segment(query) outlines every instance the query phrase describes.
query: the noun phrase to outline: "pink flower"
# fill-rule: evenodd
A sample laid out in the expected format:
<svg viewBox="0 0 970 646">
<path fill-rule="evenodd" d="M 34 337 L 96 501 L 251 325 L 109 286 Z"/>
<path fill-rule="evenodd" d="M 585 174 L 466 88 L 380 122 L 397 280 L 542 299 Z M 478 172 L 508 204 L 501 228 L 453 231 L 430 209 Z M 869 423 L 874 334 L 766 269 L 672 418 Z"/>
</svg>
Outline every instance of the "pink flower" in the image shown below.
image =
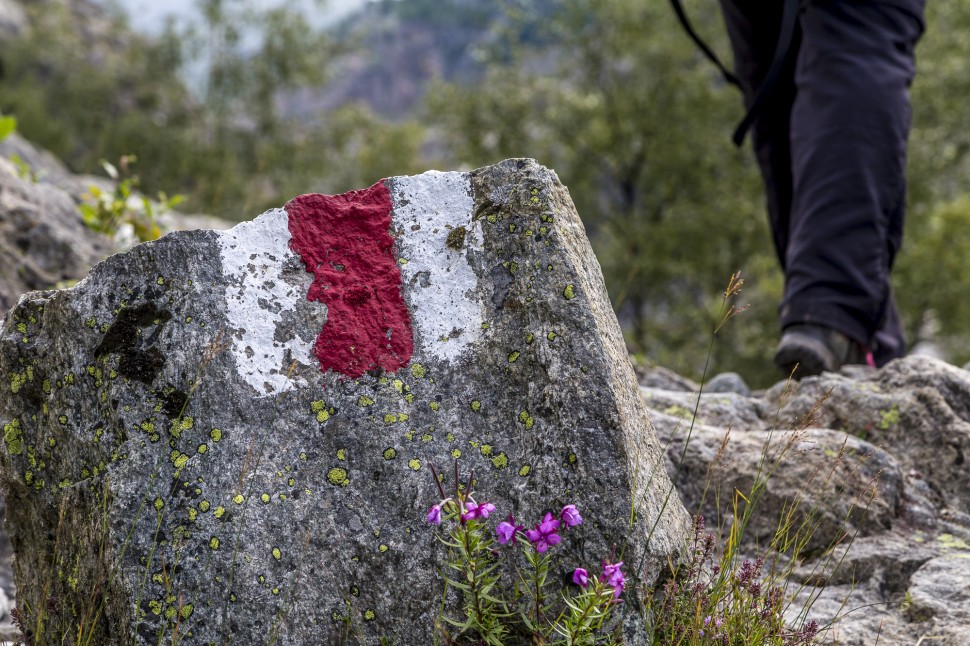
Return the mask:
<svg viewBox="0 0 970 646">
<path fill-rule="evenodd" d="M 515 535 L 515 526 L 508 522 L 502 522 L 497 525 L 495 530 L 498 537 L 498 542 L 503 545 L 508 543 L 510 541 L 514 541 Z"/>
<path fill-rule="evenodd" d="M 625 578 L 620 568 L 623 564 L 623 562 L 612 564 L 604 562 L 603 566 L 603 576 L 606 584 L 614 588 L 614 599 L 618 599 L 625 586 Z"/>
<path fill-rule="evenodd" d="M 542 534 L 546 535 L 554 533 L 560 527 L 560 521 L 554 518 L 551 513 L 547 512 L 542 522 L 536 527 Z"/>
<path fill-rule="evenodd" d="M 441 521 L 441 505 L 436 503 L 429 511 L 427 515 L 427 522 L 436 525 L 440 525 Z"/>
<path fill-rule="evenodd" d="M 492 504 L 487 502 L 480 504 L 473 501 L 465 502 L 466 512 L 461 515 L 461 520 L 466 521 L 478 518 L 487 518 L 491 512 L 495 511 L 496 507 Z"/>
<path fill-rule="evenodd" d="M 527 530 L 525 533 L 529 541 L 534 544 L 537 551 L 541 553 L 546 552 L 549 548 L 561 542 L 561 538 L 556 532 L 560 525 L 560 521 L 554 518 L 551 513 L 547 513 L 542 521 L 537 525 L 535 529 Z"/>
<path fill-rule="evenodd" d="M 509 514 L 508 518 L 509 520 L 498 524 L 496 528 L 499 543 L 504 545 L 511 541 L 514 545 L 516 542 L 516 536 L 517 532 L 523 529 L 523 525 L 516 525 L 512 514 Z"/>
<path fill-rule="evenodd" d="M 569 527 L 573 527 L 582 524 L 583 519 L 575 505 L 569 504 L 562 508 L 560 515 L 563 522 Z"/>
<path fill-rule="evenodd" d="M 587 570 L 580 568 L 575 568 L 572 579 L 574 583 L 578 585 L 584 589 L 588 586 L 589 582 L 589 576 Z"/>
</svg>

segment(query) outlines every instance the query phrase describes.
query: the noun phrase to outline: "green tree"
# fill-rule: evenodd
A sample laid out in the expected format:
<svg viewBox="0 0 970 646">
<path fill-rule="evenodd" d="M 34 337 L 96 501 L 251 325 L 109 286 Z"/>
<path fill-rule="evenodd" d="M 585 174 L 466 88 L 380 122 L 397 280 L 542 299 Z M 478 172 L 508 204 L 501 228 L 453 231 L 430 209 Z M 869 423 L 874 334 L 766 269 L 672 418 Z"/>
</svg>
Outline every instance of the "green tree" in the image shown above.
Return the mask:
<svg viewBox="0 0 970 646">
<path fill-rule="evenodd" d="M 557 64 L 550 66 L 541 52 L 503 49 L 489 66 L 486 81 L 473 89 L 446 85 L 435 90 L 430 103 L 460 164 L 479 165 L 512 156 L 531 156 L 554 168 L 569 188 L 590 234 L 631 349 L 653 361 L 697 377 L 702 369 L 712 325 L 728 276 L 741 268 L 748 278 L 746 297 L 753 305 L 744 324 L 727 329 L 728 341 L 718 345 L 715 368 L 740 370 L 759 383 L 772 378 L 770 356 L 775 332 L 774 313 L 780 282 L 770 247 L 758 177 L 749 152 L 735 150 L 728 137 L 740 113 L 740 98 L 722 82 L 681 31 L 667 3 L 662 0 L 568 0 L 561 11 L 543 21 L 549 35 L 541 40 L 555 43 Z M 705 19 L 702 28 L 720 29 Z"/>
</svg>

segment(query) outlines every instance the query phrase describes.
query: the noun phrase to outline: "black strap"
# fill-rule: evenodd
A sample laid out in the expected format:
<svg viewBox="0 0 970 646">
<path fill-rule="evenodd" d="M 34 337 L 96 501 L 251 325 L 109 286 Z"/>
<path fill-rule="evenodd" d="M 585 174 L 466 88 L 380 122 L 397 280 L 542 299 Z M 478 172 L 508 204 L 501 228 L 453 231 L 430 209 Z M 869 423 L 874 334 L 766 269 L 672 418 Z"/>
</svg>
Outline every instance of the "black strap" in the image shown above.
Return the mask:
<svg viewBox="0 0 970 646">
<path fill-rule="evenodd" d="M 799 0 L 782 0 L 783 8 L 778 40 L 771 65 L 749 109 L 733 133 L 732 140 L 737 146 L 741 146 L 747 132 L 757 118 L 785 63 L 793 38 L 798 15 Z M 740 81 L 721 62 L 716 55 L 697 34 L 688 19 L 680 0 L 670 0 L 672 6 L 686 32 L 708 58 L 720 71 L 728 83 L 740 87 Z"/>
<path fill-rule="evenodd" d="M 699 36 L 693 28 L 680 1 L 681 0 L 670 0 L 673 8 L 686 32 L 707 57 L 721 72 L 725 80 L 730 84 L 740 87 L 740 83 L 737 77 L 726 68 L 717 56 Z"/>
<path fill-rule="evenodd" d="M 747 113 L 736 129 L 731 139 L 739 148 L 743 143 L 746 133 L 757 118 L 765 101 L 773 88 L 784 65 L 791 45 L 797 22 L 799 4 L 799 0 L 783 0 L 783 8 L 778 40 L 771 65 Z"/>
</svg>

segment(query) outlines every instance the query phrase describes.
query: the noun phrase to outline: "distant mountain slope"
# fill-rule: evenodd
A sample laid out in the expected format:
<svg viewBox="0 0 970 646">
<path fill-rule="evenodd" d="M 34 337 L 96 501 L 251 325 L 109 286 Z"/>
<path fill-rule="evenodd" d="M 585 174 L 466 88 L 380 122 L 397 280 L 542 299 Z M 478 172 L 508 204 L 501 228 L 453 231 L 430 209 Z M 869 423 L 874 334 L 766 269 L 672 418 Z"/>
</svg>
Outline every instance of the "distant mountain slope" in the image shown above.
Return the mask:
<svg viewBox="0 0 970 646">
<path fill-rule="evenodd" d="M 553 13 L 555 4 L 554 0 L 540 0 L 529 4 L 531 9 L 513 20 L 506 14 L 505 3 L 492 0 L 379 0 L 368 3 L 335 28 L 335 35 L 342 44 L 344 53 L 334 63 L 331 81 L 323 93 L 306 93 L 289 98 L 286 109 L 290 114 L 307 115 L 357 101 L 365 103 L 382 116 L 394 119 L 409 116 L 423 98 L 429 82 L 436 79 L 452 82 L 475 83 L 483 77 L 485 60 L 507 49 L 506 39 L 519 42 L 535 39 L 535 26 Z"/>
</svg>

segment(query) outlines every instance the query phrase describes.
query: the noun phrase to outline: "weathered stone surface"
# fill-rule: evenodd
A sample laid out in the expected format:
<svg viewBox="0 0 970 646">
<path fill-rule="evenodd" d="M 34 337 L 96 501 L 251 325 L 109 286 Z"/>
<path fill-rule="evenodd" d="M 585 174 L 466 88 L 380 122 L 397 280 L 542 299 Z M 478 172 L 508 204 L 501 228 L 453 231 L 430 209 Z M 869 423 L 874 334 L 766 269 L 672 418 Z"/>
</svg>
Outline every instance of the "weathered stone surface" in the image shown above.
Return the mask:
<svg viewBox="0 0 970 646">
<path fill-rule="evenodd" d="M 174 234 L 107 259 L 72 290 L 28 293 L 7 316 L 0 332 L 0 422 L 4 427 L 2 478 L 22 608 L 42 608 L 43 581 L 65 609 L 97 609 L 104 619 L 93 643 L 158 643 L 160 633 L 190 636 L 187 642 L 319 644 L 346 630 L 359 642 L 429 643 L 440 592 L 432 570 L 440 551 L 423 517 L 438 496 L 428 465 L 448 466 L 459 455 L 464 473 L 474 468 L 479 495 L 528 522 L 546 509 L 572 501 L 588 516 L 577 541 L 565 543 L 563 566 L 596 565 L 616 547 L 647 584 L 681 547 L 690 522 L 675 492 L 671 498 L 662 458 L 595 260 L 567 192 L 553 173 L 528 160 L 512 160 L 470 173 L 433 173 L 384 181 L 390 211 L 383 236 L 353 229 L 364 193 L 380 200 L 380 187 L 328 200 L 306 196 L 226 232 L 200 231 Z M 630 585 L 624 606 L 636 630 L 637 585 Z M 368 269 L 389 259 L 396 268 L 373 276 Z"/>
<path fill-rule="evenodd" d="M 51 185 L 34 183 L 18 177 L 15 168 L 0 156 L 0 309 L 5 311 L 14 305 L 20 294 L 31 290 L 51 287 L 60 281 L 82 278 L 93 264 L 107 256 L 111 251 L 109 240 L 85 228 L 75 203 L 67 193 Z"/>
<path fill-rule="evenodd" d="M 746 554 L 762 553 L 787 506 L 797 500 L 803 512 L 817 507 L 815 535 L 793 570 L 788 592 L 797 593 L 788 613 L 794 621 L 809 600 L 814 600 L 808 617 L 830 626 L 825 642 L 863 646 L 879 643 L 925 643 L 965 644 L 970 623 L 966 590 L 970 589 L 970 481 L 964 460 L 970 444 L 970 376 L 968 372 L 924 356 L 911 356 L 880 369 L 851 368 L 794 383 L 781 382 L 765 393 L 745 397 L 732 393 L 709 393 L 700 397 L 682 387 L 682 380 L 665 377 L 661 388 L 645 385 L 642 390 L 660 439 L 668 439 L 666 464 L 689 511 L 703 513 L 710 528 L 721 518 L 729 528 L 729 506 L 736 490 L 747 496 L 760 468 L 773 470 L 741 544 Z M 787 447 L 786 459 L 772 467 L 782 448 Z M 867 491 L 878 494 L 866 505 Z M 825 548 L 840 541 L 838 548 L 827 552 Z"/>
</svg>

